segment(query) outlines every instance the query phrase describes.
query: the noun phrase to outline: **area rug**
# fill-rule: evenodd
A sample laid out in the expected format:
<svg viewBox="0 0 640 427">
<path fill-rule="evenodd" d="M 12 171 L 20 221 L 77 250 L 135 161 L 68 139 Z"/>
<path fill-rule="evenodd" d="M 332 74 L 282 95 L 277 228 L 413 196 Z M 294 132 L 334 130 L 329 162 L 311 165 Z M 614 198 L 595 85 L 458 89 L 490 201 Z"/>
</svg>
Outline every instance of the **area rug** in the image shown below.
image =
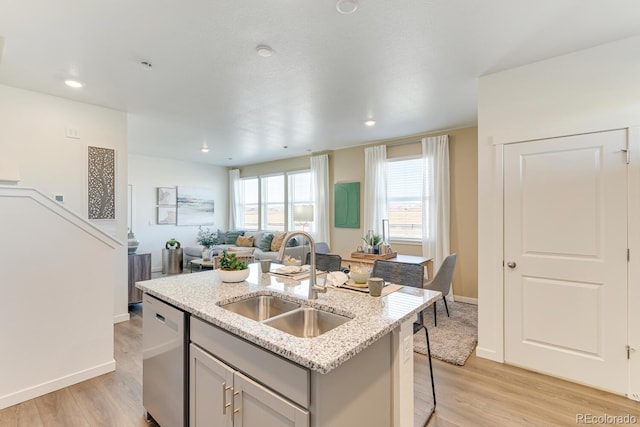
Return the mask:
<svg viewBox="0 0 640 427">
<path fill-rule="evenodd" d="M 433 308 L 426 309 L 425 324 L 429 332 L 431 352 L 432 357 L 453 364 L 462 366 L 476 346 L 477 342 L 477 306 L 459 302 L 448 302 L 450 315 L 448 318 L 441 298 L 437 303 L 437 312 L 438 324 L 434 327 Z M 426 341 L 424 331 L 420 330 L 414 334 L 414 352 L 427 355 Z"/>
</svg>

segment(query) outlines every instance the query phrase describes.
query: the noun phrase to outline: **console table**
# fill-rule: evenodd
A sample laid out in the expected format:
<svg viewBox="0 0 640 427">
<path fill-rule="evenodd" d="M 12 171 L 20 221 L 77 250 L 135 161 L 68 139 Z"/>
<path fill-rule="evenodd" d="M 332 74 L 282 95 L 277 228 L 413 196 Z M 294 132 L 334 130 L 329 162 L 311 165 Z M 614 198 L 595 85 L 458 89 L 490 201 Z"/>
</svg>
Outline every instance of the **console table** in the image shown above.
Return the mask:
<svg viewBox="0 0 640 427">
<path fill-rule="evenodd" d="M 137 281 L 151 280 L 151 256 L 150 252 L 145 254 L 128 254 L 128 303 L 131 304 L 143 301 L 142 300 L 142 291 L 134 286 Z"/>
</svg>

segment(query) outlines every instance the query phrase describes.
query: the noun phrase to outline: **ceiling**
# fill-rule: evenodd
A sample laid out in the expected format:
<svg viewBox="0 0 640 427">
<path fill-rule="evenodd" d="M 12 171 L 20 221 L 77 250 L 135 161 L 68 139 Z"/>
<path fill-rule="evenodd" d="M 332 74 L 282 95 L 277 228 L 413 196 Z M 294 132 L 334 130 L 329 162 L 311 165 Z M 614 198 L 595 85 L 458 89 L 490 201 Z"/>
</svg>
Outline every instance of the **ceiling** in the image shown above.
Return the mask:
<svg viewBox="0 0 640 427">
<path fill-rule="evenodd" d="M 360 0 L 355 14 L 338 14 L 335 0 L 121 0 L 99 1 L 75 0 L 0 0 L 0 37 L 4 37 L 4 50 L 0 41 L 0 83 L 128 112 L 129 152 L 227 166 L 237 166 L 364 144 L 374 141 L 473 125 L 477 122 L 477 80 L 479 76 L 639 34 L 640 0 Z M 83 89 L 71 89 L 62 82 L 72 76 L 86 84 Z M 272 57 L 257 56 L 256 45 L 272 46 Z M 363 124 L 368 117 L 378 121 L 372 128 Z M 199 150 L 204 143 L 211 149 L 206 155 Z M 151 70 L 139 65 L 143 60 L 152 64 Z"/>
</svg>

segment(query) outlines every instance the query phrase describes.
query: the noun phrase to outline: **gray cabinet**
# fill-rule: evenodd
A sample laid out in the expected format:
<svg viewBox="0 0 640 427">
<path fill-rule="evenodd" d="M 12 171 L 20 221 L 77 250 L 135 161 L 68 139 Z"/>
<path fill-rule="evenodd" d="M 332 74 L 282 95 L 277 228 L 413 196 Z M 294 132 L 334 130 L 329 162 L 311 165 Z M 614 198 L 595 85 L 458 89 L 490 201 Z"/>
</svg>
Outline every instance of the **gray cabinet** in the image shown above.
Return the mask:
<svg viewBox="0 0 640 427">
<path fill-rule="evenodd" d="M 145 254 L 128 254 L 128 303 L 130 304 L 142 301 L 142 291 L 134 286 L 137 281 L 151 280 L 151 256 L 150 252 Z"/>
<path fill-rule="evenodd" d="M 217 426 L 231 426 L 232 412 L 230 395 L 233 387 L 233 377 L 234 371 L 226 365 L 194 345 L 190 344 L 190 368 L 189 397 L 190 427 Z"/>
<path fill-rule="evenodd" d="M 303 426 L 338 427 L 350 426 L 385 427 L 392 425 L 393 380 L 391 370 L 392 363 L 391 334 L 386 335 L 326 375 L 310 370 L 272 353 L 212 324 L 191 315 L 190 326 L 190 413 L 191 427 L 215 426 L 274 427 L 286 426 L 293 427 Z M 237 411 L 232 420 L 229 408 Z M 227 370 L 233 373 L 231 381 Z"/>
<path fill-rule="evenodd" d="M 309 413 L 244 375 L 240 372 L 233 369 L 192 343 L 190 349 L 190 427 L 214 426 L 255 427 L 309 427 Z"/>
</svg>

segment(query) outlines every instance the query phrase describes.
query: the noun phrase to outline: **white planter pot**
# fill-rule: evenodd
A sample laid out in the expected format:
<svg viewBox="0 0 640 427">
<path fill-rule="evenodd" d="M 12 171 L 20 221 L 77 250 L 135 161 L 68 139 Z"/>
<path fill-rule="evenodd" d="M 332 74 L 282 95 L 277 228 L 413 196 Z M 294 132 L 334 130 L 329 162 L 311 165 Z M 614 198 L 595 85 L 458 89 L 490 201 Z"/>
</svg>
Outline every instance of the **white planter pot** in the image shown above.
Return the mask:
<svg viewBox="0 0 640 427">
<path fill-rule="evenodd" d="M 232 283 L 245 281 L 249 275 L 249 268 L 242 270 L 225 270 L 219 269 L 218 272 L 220 278 L 222 282 Z"/>
</svg>

